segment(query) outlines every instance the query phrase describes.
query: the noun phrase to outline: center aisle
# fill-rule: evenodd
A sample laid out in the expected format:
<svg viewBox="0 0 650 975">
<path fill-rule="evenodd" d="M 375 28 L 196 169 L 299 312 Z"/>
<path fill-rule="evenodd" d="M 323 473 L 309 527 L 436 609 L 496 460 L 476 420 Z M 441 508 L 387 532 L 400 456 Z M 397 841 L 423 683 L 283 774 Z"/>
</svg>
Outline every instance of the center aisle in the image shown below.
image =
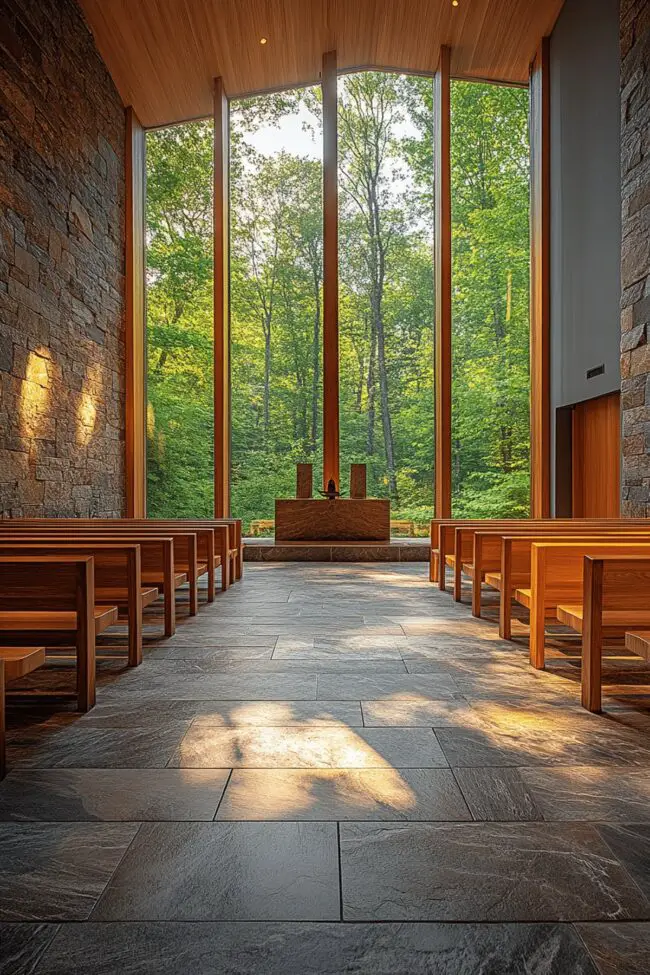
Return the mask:
<svg viewBox="0 0 650 975">
<path fill-rule="evenodd" d="M 244 579 L 180 626 L 175 637 L 146 653 L 144 665 L 101 687 L 95 710 L 15 754 L 0 796 L 0 971 L 68 974 L 273 975 L 518 972 L 558 975 L 645 971 L 650 930 L 650 723 L 642 713 L 623 710 L 607 718 L 580 709 L 578 683 L 530 669 L 524 647 L 498 641 L 497 629 L 428 584 L 425 565 L 248 565 Z"/>
</svg>

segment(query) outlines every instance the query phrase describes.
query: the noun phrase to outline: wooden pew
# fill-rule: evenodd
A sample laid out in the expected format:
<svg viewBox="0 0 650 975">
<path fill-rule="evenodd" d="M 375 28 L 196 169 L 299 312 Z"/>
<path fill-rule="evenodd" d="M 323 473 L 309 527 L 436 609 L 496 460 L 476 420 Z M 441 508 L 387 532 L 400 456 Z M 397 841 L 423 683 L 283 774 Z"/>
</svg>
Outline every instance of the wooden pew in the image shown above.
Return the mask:
<svg viewBox="0 0 650 975">
<path fill-rule="evenodd" d="M 226 526 L 228 530 L 227 552 L 229 556 L 229 579 L 225 581 L 222 570 L 222 588 L 226 589 L 230 581 L 241 579 L 243 574 L 243 551 L 242 524 L 240 519 L 223 519 L 185 519 L 178 521 L 163 520 L 159 519 L 155 520 L 148 519 L 149 522 L 162 527 L 166 525 L 175 525 L 183 527 L 210 528 L 222 528 Z M 223 564 L 224 550 L 221 550 Z"/>
<path fill-rule="evenodd" d="M 497 532 L 474 532 L 474 553 L 472 563 L 463 565 L 463 570 L 472 578 L 472 611 L 474 616 L 481 616 L 481 580 L 500 593 L 499 618 L 499 634 L 502 639 L 511 639 L 511 602 L 515 588 L 524 588 L 530 586 L 530 552 L 533 541 L 568 541 L 572 539 L 615 540 L 626 538 L 641 540 L 650 533 L 650 525 L 647 531 L 635 526 L 600 529 L 596 527 L 568 525 L 554 531 L 545 527 L 514 535 Z"/>
<path fill-rule="evenodd" d="M 520 588 L 515 591 L 515 599 L 530 610 L 530 663 L 537 669 L 543 669 L 545 664 L 545 621 L 547 617 L 557 618 L 557 607 L 570 605 L 579 602 L 582 594 L 584 557 L 631 556 L 638 558 L 650 557 L 650 539 L 645 543 L 628 541 L 610 542 L 573 542 L 567 543 L 545 542 L 533 542 L 531 549 L 531 588 Z"/>
<path fill-rule="evenodd" d="M 650 629 L 648 630 L 626 632 L 625 637 L 625 645 L 627 649 L 639 656 L 650 662 Z"/>
<path fill-rule="evenodd" d="M 592 530 L 602 531 L 614 530 L 623 524 L 623 530 L 627 530 L 635 526 L 636 522 L 622 522 L 618 519 L 544 519 L 539 521 L 529 520 L 505 525 L 497 523 L 492 528 L 474 525 L 441 526 L 441 543 L 447 548 L 451 547 L 452 552 L 445 555 L 446 564 L 454 568 L 454 579 L 453 594 L 456 601 L 461 601 L 463 566 L 475 564 L 474 541 L 476 532 L 482 530 L 502 531 L 508 535 L 529 534 L 538 530 L 548 533 L 569 534 L 576 532 L 586 534 Z M 648 528 L 647 520 L 643 527 Z"/>
<path fill-rule="evenodd" d="M 650 627 L 650 545 L 647 557 L 641 558 L 639 552 L 617 553 L 610 555 L 586 555 L 582 567 L 582 589 L 579 599 L 558 605 L 557 614 L 560 621 L 582 634 L 582 704 L 588 711 L 599 712 L 602 706 L 602 647 L 604 637 L 623 636 L 628 629 L 639 627 Z"/>
<path fill-rule="evenodd" d="M 476 531 L 491 532 L 503 531 L 511 535 L 530 532 L 539 528 L 546 528 L 550 531 L 560 530 L 564 527 L 579 530 L 581 526 L 592 526 L 600 528 L 614 528 L 618 526 L 648 525 L 647 519 L 552 519 L 485 519 L 481 520 L 439 519 L 432 521 L 431 532 L 430 580 L 438 583 L 440 590 L 446 589 L 445 568 L 448 565 L 454 568 L 454 597 L 460 600 L 462 563 L 470 561 L 473 551 L 472 533 Z M 459 529 L 463 532 L 459 540 L 455 534 Z"/>
<path fill-rule="evenodd" d="M 513 526 L 524 523 L 524 520 L 506 519 L 501 520 L 495 519 L 450 519 L 435 519 L 431 520 L 430 537 L 431 546 L 430 563 L 430 581 L 438 583 L 441 590 L 445 590 L 446 586 L 445 574 L 446 556 L 454 554 L 453 533 L 456 528 L 476 526 L 485 530 Z M 447 529 L 451 529 L 451 535 L 447 535 Z"/>
<path fill-rule="evenodd" d="M 140 545 L 134 544 L 120 544 L 96 542 L 61 542 L 53 539 L 47 544 L 17 539 L 5 542 L 0 534 L 0 555 L 78 554 L 94 556 L 95 576 L 95 600 L 97 605 L 114 604 L 126 610 L 128 626 L 128 666 L 138 666 L 142 661 L 143 629 L 143 610 L 160 596 L 156 587 L 142 585 Z"/>
<path fill-rule="evenodd" d="M 210 553 L 205 549 L 199 548 L 199 559 L 204 558 L 208 563 L 208 600 L 213 602 L 215 590 L 215 568 L 221 567 L 222 590 L 226 590 L 235 577 L 238 552 L 236 545 L 236 524 L 224 522 L 220 523 L 213 520 L 202 520 L 196 519 L 179 521 L 155 519 L 126 519 L 124 523 L 148 527 L 153 527 L 164 530 L 196 530 L 201 544 L 203 533 L 212 532 L 214 537 L 211 568 L 210 567 Z"/>
<path fill-rule="evenodd" d="M 4 778 L 6 771 L 6 704 L 5 700 L 6 684 L 18 679 L 30 673 L 45 663 L 45 647 L 0 647 L 0 781 Z"/>
<path fill-rule="evenodd" d="M 97 606 L 95 602 L 94 561 L 92 556 L 83 557 L 71 555 L 0 555 L 0 633 L 4 638 L 3 642 L 14 644 L 42 642 L 47 646 L 49 637 L 53 642 L 69 635 L 74 636 L 76 649 L 78 710 L 89 711 L 95 705 L 95 646 L 96 636 L 118 621 L 118 608 L 114 605 Z"/>
<path fill-rule="evenodd" d="M 185 573 L 189 584 L 189 615 L 198 614 L 198 580 L 200 576 L 209 572 L 210 556 L 214 565 L 214 532 L 210 530 L 202 530 L 170 528 L 165 530 L 149 526 L 144 523 L 136 525 L 114 519 L 48 519 L 14 520 L 5 519 L 0 526 L 0 530 L 10 532 L 28 529 L 38 531 L 70 532 L 72 539 L 83 534 L 114 539 L 134 540 L 138 537 L 157 539 L 163 537 L 172 537 L 174 541 L 174 564 L 176 573 Z M 205 552 L 205 561 L 199 562 L 198 557 L 199 536 Z M 146 569 L 143 573 L 143 582 L 154 584 Z M 214 598 L 214 590 L 208 589 L 208 599 Z"/>
<path fill-rule="evenodd" d="M 150 588 L 154 587 L 162 594 L 164 611 L 164 637 L 172 637 L 176 630 L 175 601 L 175 590 L 183 586 L 187 581 L 187 574 L 174 564 L 174 542 L 173 537 L 153 536 L 136 533 L 119 536 L 124 544 L 136 544 L 140 547 L 141 575 L 141 585 Z M 68 545 L 74 538 L 74 544 L 95 544 L 102 545 L 115 543 L 116 534 L 103 529 L 96 532 L 89 530 L 79 534 L 66 528 L 60 529 L 56 526 L 37 529 L 20 529 L 15 527 L 8 532 L 4 532 L 4 525 L 8 523 L 0 520 L 0 543 L 10 544 L 14 542 L 38 544 L 46 540 L 52 543 Z"/>
</svg>

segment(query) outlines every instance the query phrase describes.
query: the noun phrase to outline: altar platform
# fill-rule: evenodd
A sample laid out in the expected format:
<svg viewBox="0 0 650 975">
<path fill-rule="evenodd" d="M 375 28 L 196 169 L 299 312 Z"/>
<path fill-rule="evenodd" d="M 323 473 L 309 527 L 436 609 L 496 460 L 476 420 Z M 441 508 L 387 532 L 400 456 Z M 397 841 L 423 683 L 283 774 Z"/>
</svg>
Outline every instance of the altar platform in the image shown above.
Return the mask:
<svg viewBox="0 0 650 975">
<path fill-rule="evenodd" d="M 344 563 L 365 562 L 429 562 L 430 541 L 426 538 L 398 538 L 382 542 L 333 542 L 327 541 L 313 542 L 283 542 L 270 538 L 244 539 L 244 561 L 256 562 L 340 562 Z"/>
</svg>

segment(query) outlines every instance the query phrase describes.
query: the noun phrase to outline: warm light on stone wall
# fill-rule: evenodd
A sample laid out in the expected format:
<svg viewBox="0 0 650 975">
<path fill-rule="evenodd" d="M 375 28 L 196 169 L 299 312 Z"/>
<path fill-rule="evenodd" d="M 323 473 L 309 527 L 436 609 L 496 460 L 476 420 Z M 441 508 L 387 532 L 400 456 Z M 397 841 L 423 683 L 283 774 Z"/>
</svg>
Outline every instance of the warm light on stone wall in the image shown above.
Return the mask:
<svg viewBox="0 0 650 975">
<path fill-rule="evenodd" d="M 95 431 L 97 422 L 97 404 L 103 402 L 104 392 L 104 383 L 102 367 L 98 364 L 93 364 L 87 369 L 77 411 L 77 426 L 76 437 L 78 443 L 85 446 L 89 444 Z"/>
<path fill-rule="evenodd" d="M 34 351 L 28 353 L 24 380 L 21 385 L 19 405 L 19 421 L 21 435 L 28 439 L 51 439 L 53 435 L 52 427 L 53 423 L 49 415 L 51 382 L 48 367 L 48 351 L 44 350 Z"/>
</svg>

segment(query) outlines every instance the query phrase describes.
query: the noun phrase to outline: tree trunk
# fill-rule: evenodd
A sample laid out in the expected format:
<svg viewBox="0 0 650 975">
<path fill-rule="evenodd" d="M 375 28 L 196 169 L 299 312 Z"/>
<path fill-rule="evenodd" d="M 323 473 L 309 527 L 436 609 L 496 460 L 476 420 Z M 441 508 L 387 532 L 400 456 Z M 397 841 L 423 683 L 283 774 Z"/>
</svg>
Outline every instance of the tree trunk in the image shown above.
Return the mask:
<svg viewBox="0 0 650 975">
<path fill-rule="evenodd" d="M 264 323 L 265 352 L 264 369 L 263 419 L 265 439 L 268 437 L 270 426 L 270 386 L 271 364 L 271 326 L 270 317 L 267 316 Z"/>
<path fill-rule="evenodd" d="M 390 496 L 398 503 L 393 437 L 388 394 L 388 380 L 385 353 L 385 339 L 384 326 L 379 295 L 378 293 L 374 298 L 375 329 L 377 338 L 377 360 L 380 396 L 380 406 L 385 449 Z"/>
<path fill-rule="evenodd" d="M 316 455 L 319 429 L 319 411 L 318 407 L 320 395 L 320 320 L 321 314 L 320 291 L 320 281 L 317 269 L 313 269 L 314 298 L 315 304 L 312 349 L 312 393 L 310 450 L 312 455 Z"/>
<path fill-rule="evenodd" d="M 369 457 L 374 454 L 375 399 L 376 385 L 375 371 L 376 355 L 376 333 L 373 320 L 371 321 L 370 332 L 370 351 L 368 369 L 367 383 L 368 419 L 366 453 Z"/>
</svg>

